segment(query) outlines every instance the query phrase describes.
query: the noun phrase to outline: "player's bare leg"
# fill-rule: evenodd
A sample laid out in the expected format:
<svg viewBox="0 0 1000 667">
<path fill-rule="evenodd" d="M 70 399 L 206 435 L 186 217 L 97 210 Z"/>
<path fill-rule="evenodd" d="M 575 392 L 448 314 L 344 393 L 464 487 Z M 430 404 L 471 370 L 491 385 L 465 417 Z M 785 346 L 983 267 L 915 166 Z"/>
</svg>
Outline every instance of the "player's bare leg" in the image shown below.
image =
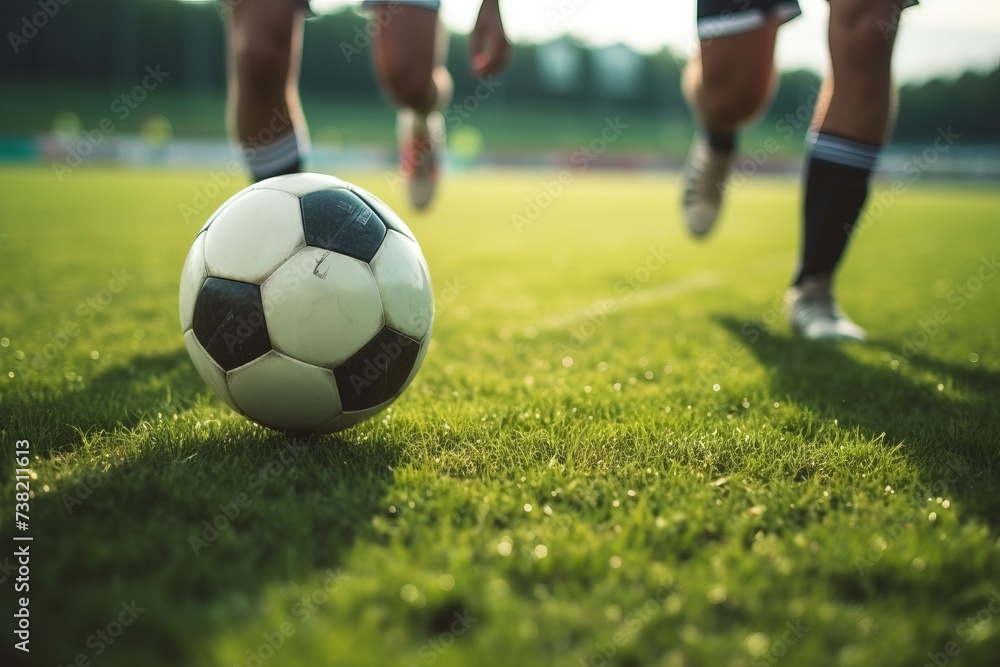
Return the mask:
<svg viewBox="0 0 1000 667">
<path fill-rule="evenodd" d="M 305 7 L 301 0 L 242 0 L 226 6 L 228 88 L 227 123 L 230 134 L 240 144 L 254 180 L 299 171 L 303 156 L 308 149 L 308 133 L 298 92 L 298 80 L 301 57 Z"/>
<path fill-rule="evenodd" d="M 689 232 L 698 237 L 708 234 L 717 219 L 723 198 L 725 183 L 735 155 L 737 136 L 740 129 L 756 120 L 769 104 L 776 85 L 777 78 L 773 65 L 775 38 L 782 19 L 772 18 L 758 28 L 748 32 L 701 40 L 701 56 L 689 61 L 682 76 L 682 92 L 701 128 L 695 137 L 685 163 L 683 209 Z"/>
<path fill-rule="evenodd" d="M 422 209 L 428 206 L 435 193 L 445 140 L 444 119 L 439 110 L 450 102 L 453 86 L 451 78 L 444 65 L 447 46 L 447 31 L 439 24 L 437 12 L 424 8 L 380 5 L 375 7 L 375 19 L 382 28 L 375 38 L 374 47 L 375 68 L 383 88 L 390 100 L 399 107 L 397 129 L 400 148 L 400 173 L 406 182 L 410 200 L 415 208 Z"/>
<path fill-rule="evenodd" d="M 898 18 L 904 3 L 897 0 L 831 0 L 829 37 L 833 70 L 818 103 L 809 140 L 809 154 L 807 162 L 803 241 L 799 270 L 788 295 L 792 327 L 804 337 L 864 339 L 864 332 L 837 308 L 833 297 L 832 280 L 868 194 L 870 176 L 880 149 L 885 142 L 894 112 L 891 78 L 891 56 Z"/>
</svg>

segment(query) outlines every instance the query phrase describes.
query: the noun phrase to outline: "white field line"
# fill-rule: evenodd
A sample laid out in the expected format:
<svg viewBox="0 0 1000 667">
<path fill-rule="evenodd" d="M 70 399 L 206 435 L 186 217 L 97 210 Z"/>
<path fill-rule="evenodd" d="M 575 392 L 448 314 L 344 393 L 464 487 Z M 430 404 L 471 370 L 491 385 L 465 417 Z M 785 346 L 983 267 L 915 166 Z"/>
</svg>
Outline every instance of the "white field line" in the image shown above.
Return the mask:
<svg viewBox="0 0 1000 667">
<path fill-rule="evenodd" d="M 590 318 L 595 311 L 616 313 L 628 309 L 657 302 L 670 300 L 674 298 L 709 288 L 719 283 L 719 279 L 714 272 L 700 272 L 671 283 L 665 284 L 653 289 L 642 290 L 623 297 L 597 300 L 584 308 L 547 317 L 531 327 L 540 332 L 562 329 Z"/>
<path fill-rule="evenodd" d="M 540 332 L 563 329 L 591 318 L 595 311 L 606 312 L 609 316 L 621 311 L 654 303 L 669 301 L 678 297 L 709 289 L 724 282 L 731 272 L 714 270 L 700 272 L 651 289 L 644 289 L 622 297 L 600 299 L 583 308 L 547 317 L 524 329 Z M 749 267 L 744 267 L 738 273 L 744 276 L 755 273 L 759 270 L 772 268 L 776 263 L 788 262 L 788 253 L 781 253 L 756 260 Z"/>
</svg>

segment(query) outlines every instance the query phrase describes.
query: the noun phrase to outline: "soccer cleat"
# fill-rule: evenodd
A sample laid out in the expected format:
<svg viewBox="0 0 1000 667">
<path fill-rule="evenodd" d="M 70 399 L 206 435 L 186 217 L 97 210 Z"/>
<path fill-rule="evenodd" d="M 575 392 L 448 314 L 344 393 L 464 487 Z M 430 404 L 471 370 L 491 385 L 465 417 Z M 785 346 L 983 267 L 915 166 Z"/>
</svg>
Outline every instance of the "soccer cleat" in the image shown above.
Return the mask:
<svg viewBox="0 0 1000 667">
<path fill-rule="evenodd" d="M 426 115 L 417 113 L 408 109 L 398 111 L 397 120 L 397 135 L 399 146 L 399 173 L 406 182 L 409 199 L 414 208 L 421 210 L 429 205 L 436 190 L 446 138 L 444 116 L 439 112 L 433 111 Z"/>
<path fill-rule="evenodd" d="M 733 155 L 715 151 L 710 148 L 705 138 L 699 132 L 694 138 L 683 168 L 684 190 L 682 207 L 688 230 L 696 237 L 705 236 L 713 227 L 718 217 L 722 202 L 727 179 L 733 160 Z"/>
<path fill-rule="evenodd" d="M 803 279 L 800 285 L 790 287 L 786 294 L 786 302 L 789 308 L 789 317 L 792 328 L 798 335 L 811 340 L 847 340 L 864 341 L 866 337 L 865 331 L 845 316 L 835 304 L 830 287 L 829 277 L 809 277 Z"/>
</svg>

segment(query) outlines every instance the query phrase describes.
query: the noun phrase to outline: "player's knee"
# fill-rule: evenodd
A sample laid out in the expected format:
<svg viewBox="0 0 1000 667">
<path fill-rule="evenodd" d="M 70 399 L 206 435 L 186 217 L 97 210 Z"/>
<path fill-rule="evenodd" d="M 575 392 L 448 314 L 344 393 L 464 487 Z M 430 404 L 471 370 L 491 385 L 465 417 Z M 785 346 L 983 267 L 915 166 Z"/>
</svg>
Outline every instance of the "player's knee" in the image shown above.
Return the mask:
<svg viewBox="0 0 1000 667">
<path fill-rule="evenodd" d="M 407 107 L 419 109 L 426 105 L 431 95 L 432 79 L 428 72 L 407 62 L 399 62 L 385 65 L 380 73 L 382 84 L 390 98 L 397 103 Z"/>
<path fill-rule="evenodd" d="M 750 85 L 746 83 L 740 84 L 723 86 L 716 90 L 705 89 L 704 99 L 705 113 L 715 124 L 730 126 L 737 126 L 756 116 L 769 95 L 767 86 Z"/>
</svg>

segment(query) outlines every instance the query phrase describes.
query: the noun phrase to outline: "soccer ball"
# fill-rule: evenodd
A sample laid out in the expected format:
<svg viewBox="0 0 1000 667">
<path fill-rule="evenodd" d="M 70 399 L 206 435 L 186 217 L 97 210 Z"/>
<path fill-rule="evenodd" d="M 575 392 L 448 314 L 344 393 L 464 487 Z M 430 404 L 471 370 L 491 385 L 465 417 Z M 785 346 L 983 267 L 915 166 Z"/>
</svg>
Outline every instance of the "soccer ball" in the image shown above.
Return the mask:
<svg viewBox="0 0 1000 667">
<path fill-rule="evenodd" d="M 185 261 L 180 284 L 180 322 L 188 352 L 201 377 L 234 410 L 267 427 L 286 431 L 328 433 L 344 429 L 384 409 L 400 395 L 418 371 L 428 346 L 433 318 L 433 297 L 427 264 L 411 231 L 389 207 L 367 191 L 333 177 L 316 174 L 297 174 L 267 179 L 242 190 L 221 206 L 201 229 Z"/>
</svg>

